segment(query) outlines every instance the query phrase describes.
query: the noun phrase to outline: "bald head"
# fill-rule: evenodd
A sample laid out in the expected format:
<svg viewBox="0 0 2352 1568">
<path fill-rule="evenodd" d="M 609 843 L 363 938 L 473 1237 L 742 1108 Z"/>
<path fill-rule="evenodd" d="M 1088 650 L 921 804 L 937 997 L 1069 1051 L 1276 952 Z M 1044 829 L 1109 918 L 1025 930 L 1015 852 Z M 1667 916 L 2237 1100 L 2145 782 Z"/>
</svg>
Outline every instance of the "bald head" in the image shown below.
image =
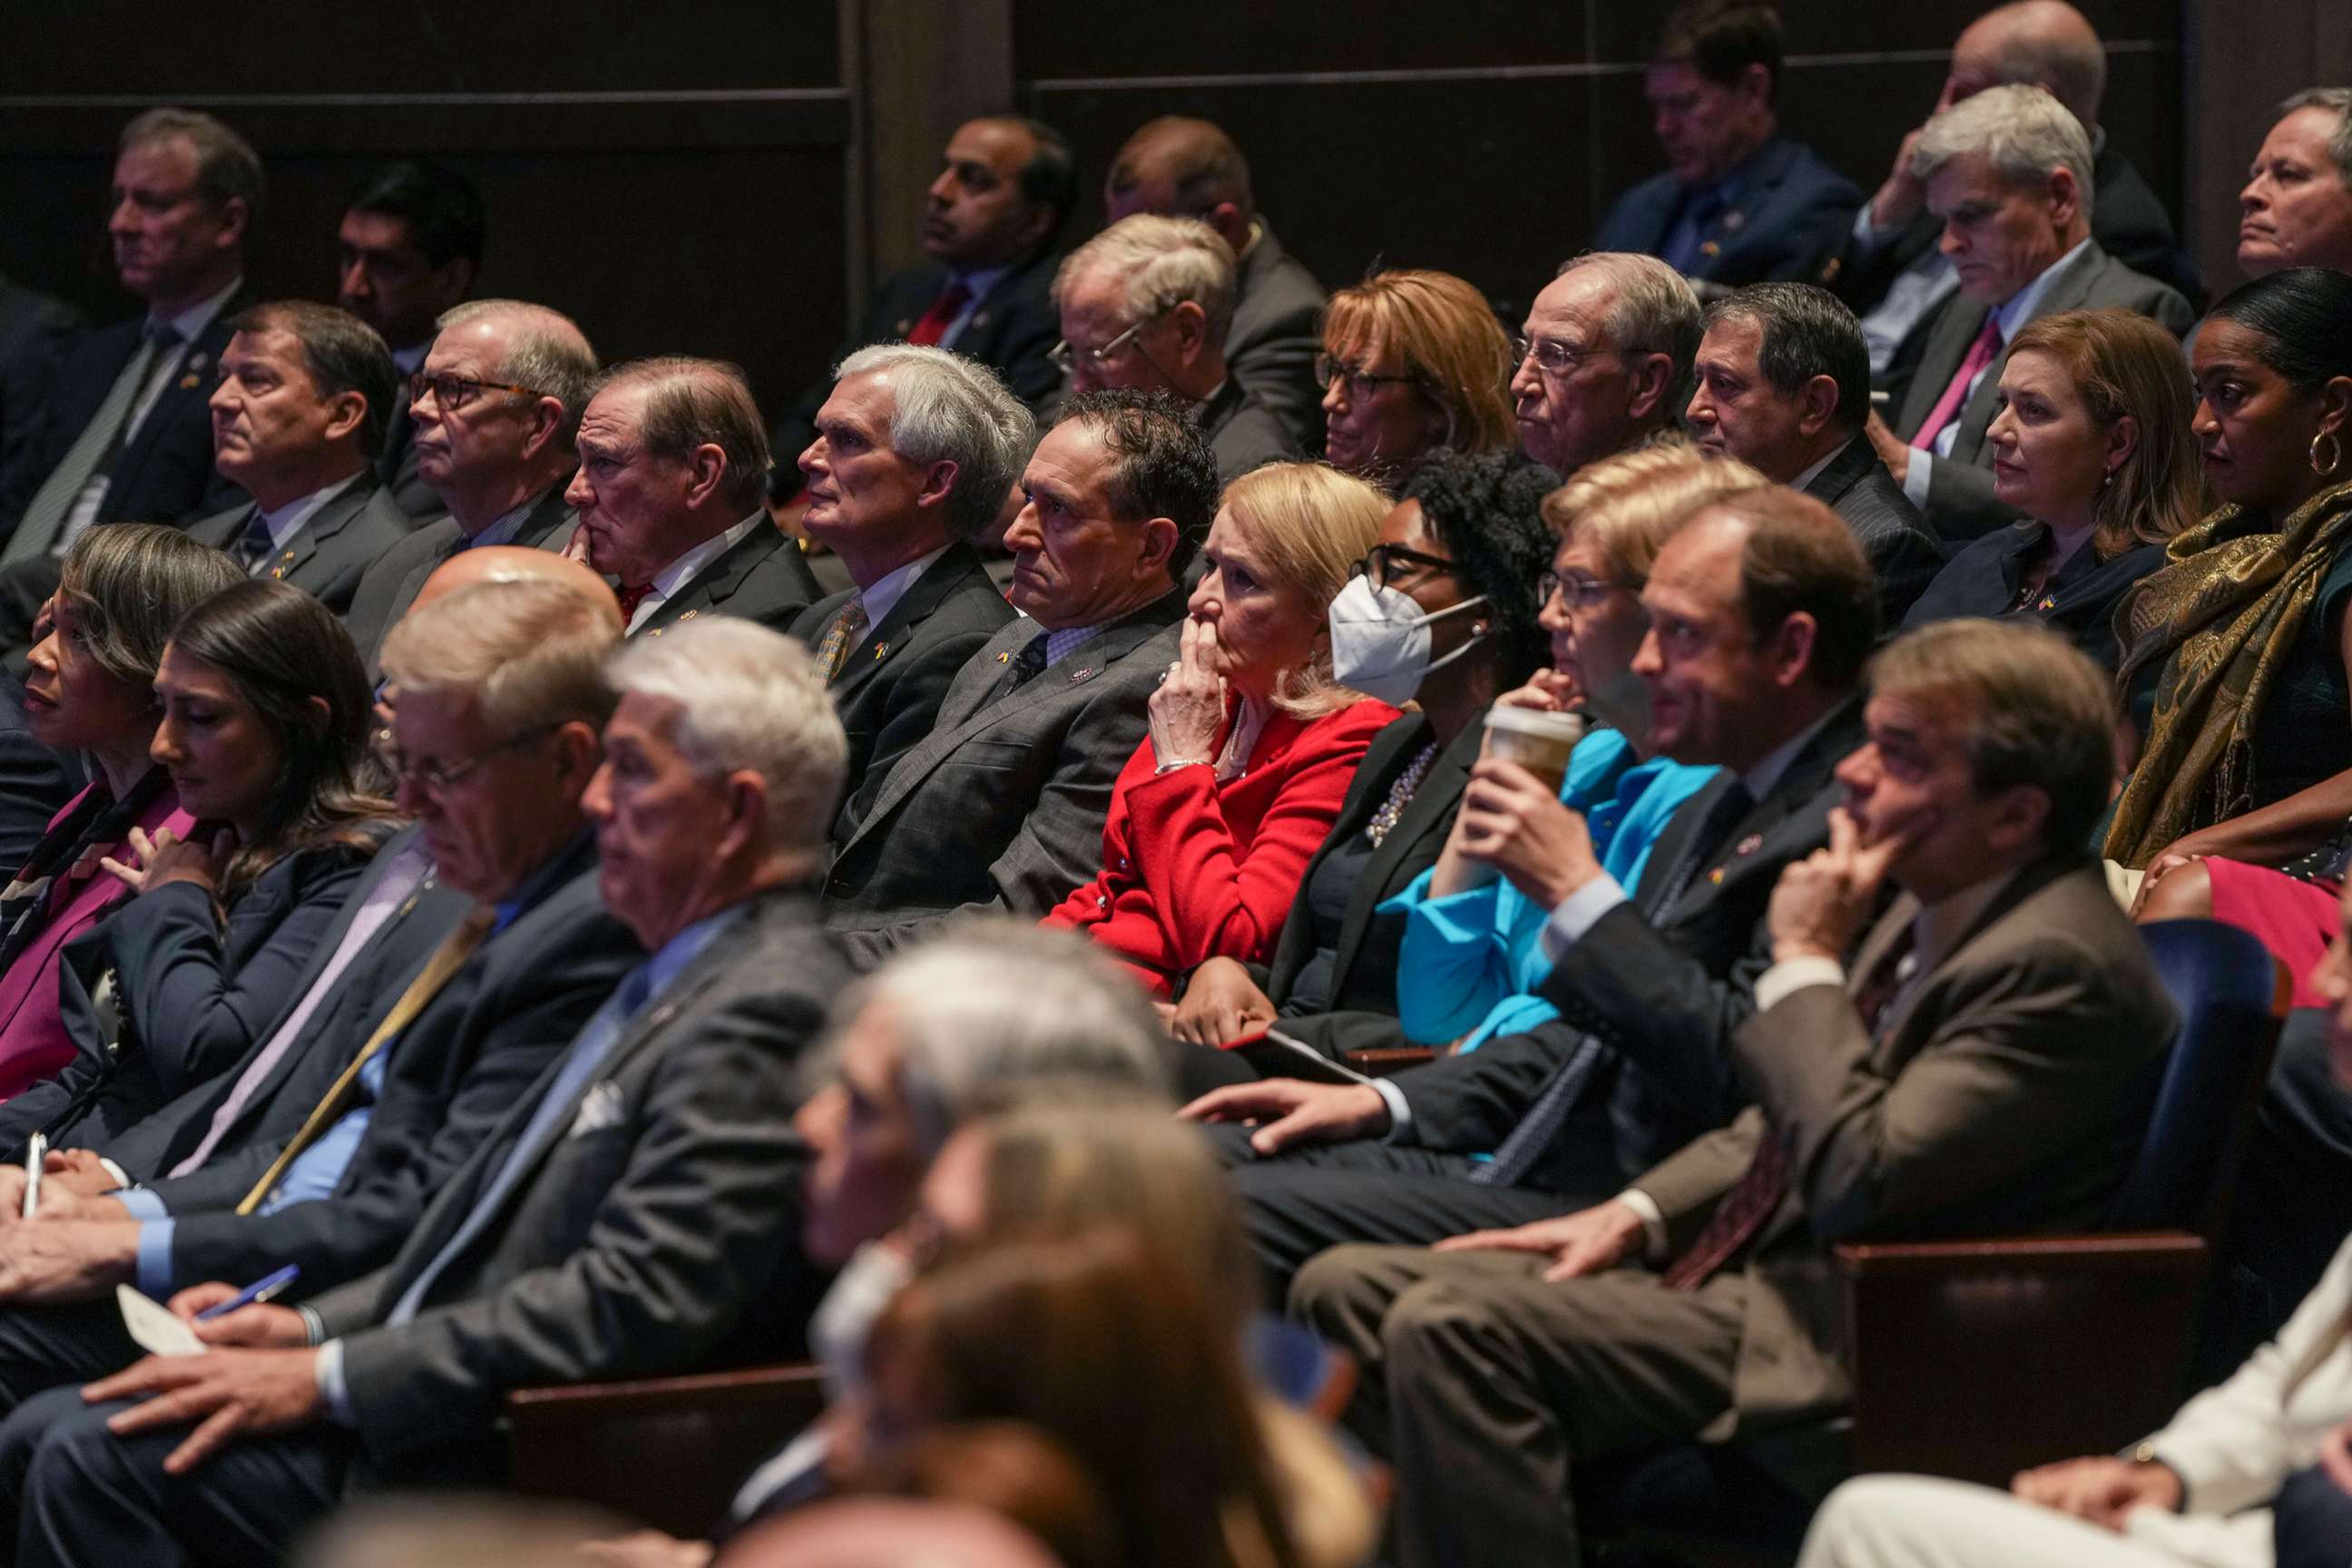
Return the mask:
<svg viewBox="0 0 2352 1568">
<path fill-rule="evenodd" d="M 2087 129 L 2096 124 L 2105 81 L 2105 50 L 2095 31 L 2079 11 L 2063 0 L 2019 0 L 1986 13 L 1965 29 L 1955 45 L 1940 109 L 1996 85 L 2033 85 L 2048 90 Z"/>
<path fill-rule="evenodd" d="M 1205 120 L 1171 116 L 1150 121 L 1133 133 L 1114 158 L 1104 191 L 1107 221 L 1113 223 L 1139 213 L 1202 219 L 1218 231 L 1239 254 L 1246 249 L 1255 211 L 1249 167 L 1239 148 L 1221 128 Z"/>
<path fill-rule="evenodd" d="M 748 1531 L 730 1544 L 725 1556 L 732 1568 L 1055 1568 L 1055 1561 L 1034 1538 L 994 1515 L 964 1504 L 879 1499 L 857 1499 L 821 1503 L 786 1514 L 767 1525 Z"/>
<path fill-rule="evenodd" d="M 541 581 L 569 588 L 592 600 L 609 614 L 616 631 L 622 624 L 617 604 L 607 584 L 584 565 L 558 552 L 515 546 L 482 546 L 460 552 L 434 571 L 422 585 L 408 610 L 411 614 L 456 591 L 480 584 Z"/>
</svg>

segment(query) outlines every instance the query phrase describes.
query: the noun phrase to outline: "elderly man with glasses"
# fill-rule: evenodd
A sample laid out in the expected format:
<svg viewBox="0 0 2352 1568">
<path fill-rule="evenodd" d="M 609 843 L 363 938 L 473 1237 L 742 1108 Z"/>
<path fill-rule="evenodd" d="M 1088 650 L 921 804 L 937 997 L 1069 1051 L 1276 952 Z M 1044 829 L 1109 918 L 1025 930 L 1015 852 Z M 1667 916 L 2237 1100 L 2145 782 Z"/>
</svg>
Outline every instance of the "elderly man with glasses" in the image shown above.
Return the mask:
<svg viewBox="0 0 2352 1568">
<path fill-rule="evenodd" d="M 1591 462 L 1640 445 L 1673 426 L 1690 397 L 1694 363 L 1701 335 L 1701 309 L 1687 282 L 1663 260 L 1626 252 L 1594 252 L 1570 259 L 1533 301 L 1517 346 L 1519 359 L 1510 384 L 1523 450 L 1567 480 Z"/>
<path fill-rule="evenodd" d="M 1236 300 L 1236 267 L 1232 248 L 1209 224 L 1139 213 L 1115 223 L 1066 258 L 1055 279 L 1052 291 L 1064 336 L 1052 353 L 1076 392 L 1124 389 L 1169 394 L 1192 406 L 1195 425 L 1214 457 L 1221 484 L 1267 462 L 1295 459 L 1299 452 L 1278 416 L 1229 371 L 1224 351 Z"/>
</svg>

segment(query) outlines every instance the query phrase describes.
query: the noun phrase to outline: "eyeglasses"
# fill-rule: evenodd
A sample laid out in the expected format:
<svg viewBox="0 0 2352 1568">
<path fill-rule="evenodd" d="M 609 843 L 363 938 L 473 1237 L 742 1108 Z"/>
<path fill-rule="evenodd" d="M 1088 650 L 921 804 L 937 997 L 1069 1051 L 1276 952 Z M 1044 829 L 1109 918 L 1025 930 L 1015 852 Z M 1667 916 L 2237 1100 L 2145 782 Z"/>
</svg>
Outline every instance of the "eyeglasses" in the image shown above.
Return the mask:
<svg viewBox="0 0 2352 1568">
<path fill-rule="evenodd" d="M 1549 603 L 1557 594 L 1570 610 L 1592 609 L 1604 602 L 1617 585 L 1607 582 L 1577 574 L 1565 574 L 1547 570 L 1538 578 L 1538 604 Z"/>
<path fill-rule="evenodd" d="M 1381 384 L 1414 384 L 1418 378 L 1408 374 L 1386 374 L 1371 373 L 1325 353 L 1318 353 L 1313 365 L 1314 384 L 1327 391 L 1338 381 L 1345 380 L 1347 397 L 1351 401 L 1369 398 Z"/>
<path fill-rule="evenodd" d="M 1099 348 L 1089 350 L 1076 350 L 1066 340 L 1057 342 L 1048 353 L 1049 361 L 1064 374 L 1071 374 L 1076 363 L 1083 361 L 1090 366 L 1107 364 L 1143 330 L 1167 312 L 1171 306 L 1153 312 L 1129 327 Z"/>
<path fill-rule="evenodd" d="M 1455 562 L 1394 544 L 1377 544 L 1355 565 L 1353 574 L 1367 576 L 1375 587 L 1386 588 L 1393 582 L 1407 579 L 1416 571 L 1430 571 L 1457 575 L 1461 569 Z"/>
<path fill-rule="evenodd" d="M 1517 363 L 1523 363 L 1532 356 L 1540 370 L 1557 376 L 1566 377 L 1586 361 L 1613 355 L 1622 356 L 1626 351 L 1621 349 L 1580 347 L 1548 339 L 1534 339 L 1521 333 L 1512 339 Z"/>
<path fill-rule="evenodd" d="M 428 795 L 438 798 L 496 756 L 560 728 L 552 723 L 530 727 L 508 737 L 456 763 L 431 763 L 413 766 L 385 730 L 380 735 L 379 752 L 398 783 L 413 783 Z"/>
<path fill-rule="evenodd" d="M 483 381 L 449 373 L 429 373 L 419 371 L 411 375 L 407 384 L 411 405 L 421 403 L 428 392 L 432 394 L 443 414 L 462 411 L 485 391 L 505 392 L 532 397 L 543 395 L 536 389 L 522 385 Z"/>
</svg>

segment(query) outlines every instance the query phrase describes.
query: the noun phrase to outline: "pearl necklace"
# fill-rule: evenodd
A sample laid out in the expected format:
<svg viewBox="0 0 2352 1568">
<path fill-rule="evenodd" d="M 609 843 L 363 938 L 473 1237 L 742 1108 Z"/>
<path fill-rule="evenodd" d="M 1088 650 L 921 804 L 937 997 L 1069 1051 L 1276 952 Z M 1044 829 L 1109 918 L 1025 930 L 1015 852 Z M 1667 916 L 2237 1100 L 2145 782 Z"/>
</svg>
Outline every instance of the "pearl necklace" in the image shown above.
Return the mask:
<svg viewBox="0 0 2352 1568">
<path fill-rule="evenodd" d="M 1377 848 L 1393 828 L 1437 756 L 1440 748 L 1434 740 L 1425 745 L 1392 786 L 1382 805 L 1374 814 L 1364 830 L 1370 844 Z"/>
</svg>

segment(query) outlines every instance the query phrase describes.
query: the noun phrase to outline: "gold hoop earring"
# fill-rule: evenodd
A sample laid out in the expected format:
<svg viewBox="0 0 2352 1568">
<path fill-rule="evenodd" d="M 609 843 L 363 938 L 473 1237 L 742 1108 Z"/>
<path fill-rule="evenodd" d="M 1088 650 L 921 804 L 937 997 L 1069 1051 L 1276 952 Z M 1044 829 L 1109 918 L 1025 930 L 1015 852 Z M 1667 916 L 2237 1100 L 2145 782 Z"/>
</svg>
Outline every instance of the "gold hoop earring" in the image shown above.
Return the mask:
<svg viewBox="0 0 2352 1568">
<path fill-rule="evenodd" d="M 2334 432 L 2324 430 L 2315 436 L 2310 447 L 2310 461 L 2315 473 L 2323 478 L 2332 477 L 2341 463 L 2342 454 L 2341 445 Z M 2319 455 L 2322 442 L 2327 445 L 2329 455 L 2324 465 Z"/>
</svg>

